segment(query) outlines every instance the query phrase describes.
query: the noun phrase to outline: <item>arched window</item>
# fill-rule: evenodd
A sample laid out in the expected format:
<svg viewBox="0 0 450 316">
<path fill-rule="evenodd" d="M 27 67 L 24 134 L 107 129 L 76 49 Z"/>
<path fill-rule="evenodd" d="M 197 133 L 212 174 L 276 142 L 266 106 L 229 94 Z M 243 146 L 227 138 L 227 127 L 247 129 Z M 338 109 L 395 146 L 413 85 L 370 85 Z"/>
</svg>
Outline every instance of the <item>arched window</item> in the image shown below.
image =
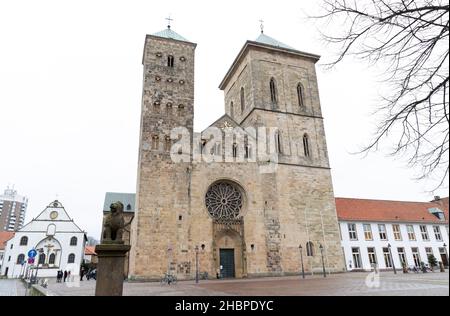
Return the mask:
<svg viewBox="0 0 450 316">
<path fill-rule="evenodd" d="M 241 115 L 244 112 L 245 108 L 245 91 L 243 87 L 242 86 L 240 93 L 241 109 Z"/>
<path fill-rule="evenodd" d="M 42 253 L 39 255 L 38 264 L 45 264 L 46 255 L 43 253 Z"/>
<path fill-rule="evenodd" d="M 309 138 L 307 134 L 304 134 L 303 139 L 304 153 L 305 157 L 310 157 Z"/>
<path fill-rule="evenodd" d="M 165 136 L 164 149 L 167 152 L 169 152 L 171 148 L 172 143 L 171 142 L 170 136 Z"/>
<path fill-rule="evenodd" d="M 304 108 L 305 107 L 304 100 L 304 89 L 302 84 L 300 83 L 298 83 L 297 88 L 298 103 L 300 108 Z"/>
<path fill-rule="evenodd" d="M 51 255 L 50 253 L 49 260 L 49 264 L 53 265 L 55 264 L 56 256 L 53 252 Z"/>
<path fill-rule="evenodd" d="M 50 224 L 49 226 L 48 224 L 47 231 L 47 236 L 54 236 L 56 232 L 56 225 L 52 224 Z"/>
<path fill-rule="evenodd" d="M 75 262 L 75 254 L 71 253 L 70 255 L 69 253 L 68 259 L 68 263 L 70 264 Z"/>
<path fill-rule="evenodd" d="M 158 150 L 159 148 L 159 136 L 157 135 L 153 135 L 152 138 L 152 150 Z"/>
<path fill-rule="evenodd" d="M 314 256 L 314 244 L 311 242 L 307 242 L 306 246 L 307 256 L 311 257 Z"/>
<path fill-rule="evenodd" d="M 167 62 L 168 67 L 173 68 L 174 66 L 174 56 L 170 55 L 168 57 L 168 64 Z"/>
<path fill-rule="evenodd" d="M 233 157 L 236 158 L 237 156 L 238 145 L 235 143 L 233 145 Z"/>
<path fill-rule="evenodd" d="M 20 246 L 27 246 L 28 242 L 28 238 L 27 236 L 23 236 L 20 240 Z"/>
<path fill-rule="evenodd" d="M 233 119 L 234 115 L 234 104 L 232 101 L 230 104 L 230 115 Z"/>
<path fill-rule="evenodd" d="M 20 254 L 19 256 L 18 254 L 17 261 L 16 263 L 18 264 L 22 264 L 25 260 L 25 256 L 24 254 Z"/>
<path fill-rule="evenodd" d="M 282 141 L 280 131 L 276 131 L 275 136 L 275 146 L 277 153 L 282 153 Z"/>
<path fill-rule="evenodd" d="M 70 246 L 76 246 L 77 244 L 77 236 L 76 238 L 75 236 L 71 238 L 70 242 Z"/>
<path fill-rule="evenodd" d="M 251 147 L 250 145 L 246 145 L 245 148 L 245 157 L 243 158 L 247 159 L 251 158 Z"/>
<path fill-rule="evenodd" d="M 126 208 L 127 211 L 130 211 L 131 210 L 131 206 L 129 203 Z"/>
<path fill-rule="evenodd" d="M 278 98 L 277 97 L 277 93 L 276 84 L 274 78 L 271 78 L 270 81 L 270 88 L 271 102 L 274 107 L 277 105 Z"/>
</svg>

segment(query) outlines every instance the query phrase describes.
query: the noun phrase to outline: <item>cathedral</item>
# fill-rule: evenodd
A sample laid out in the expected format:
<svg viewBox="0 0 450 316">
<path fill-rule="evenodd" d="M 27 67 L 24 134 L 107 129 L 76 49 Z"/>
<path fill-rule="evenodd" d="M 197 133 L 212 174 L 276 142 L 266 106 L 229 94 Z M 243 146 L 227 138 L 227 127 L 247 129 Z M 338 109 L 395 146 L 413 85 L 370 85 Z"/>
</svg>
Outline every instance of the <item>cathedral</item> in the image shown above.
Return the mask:
<svg viewBox="0 0 450 316">
<path fill-rule="evenodd" d="M 341 272 L 344 268 L 337 217 L 315 66 L 320 56 L 300 51 L 278 41 L 262 32 L 256 40 L 246 42 L 218 87 L 224 92 L 225 114 L 202 133 L 194 133 L 194 110 L 208 110 L 194 108 L 194 69 L 196 45 L 169 28 L 146 37 L 143 58 L 143 86 L 135 215 L 131 229 L 131 249 L 129 261 L 129 278 L 133 280 L 159 280 L 166 272 L 176 276 L 179 280 L 195 278 L 197 273 L 210 278 L 243 278 L 273 276 L 298 275 L 303 269 L 306 273 Z"/>
</svg>

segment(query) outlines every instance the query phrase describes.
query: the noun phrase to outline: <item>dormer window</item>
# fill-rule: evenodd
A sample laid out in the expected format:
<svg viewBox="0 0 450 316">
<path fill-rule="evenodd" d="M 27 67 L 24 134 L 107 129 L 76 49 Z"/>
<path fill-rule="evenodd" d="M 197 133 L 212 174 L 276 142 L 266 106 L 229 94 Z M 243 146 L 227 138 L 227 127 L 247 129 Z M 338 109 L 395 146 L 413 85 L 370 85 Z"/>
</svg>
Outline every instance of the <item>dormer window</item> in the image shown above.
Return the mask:
<svg viewBox="0 0 450 316">
<path fill-rule="evenodd" d="M 429 212 L 432 214 L 440 220 L 444 221 L 445 220 L 445 216 L 443 211 L 438 208 L 431 208 L 430 207 Z"/>
</svg>

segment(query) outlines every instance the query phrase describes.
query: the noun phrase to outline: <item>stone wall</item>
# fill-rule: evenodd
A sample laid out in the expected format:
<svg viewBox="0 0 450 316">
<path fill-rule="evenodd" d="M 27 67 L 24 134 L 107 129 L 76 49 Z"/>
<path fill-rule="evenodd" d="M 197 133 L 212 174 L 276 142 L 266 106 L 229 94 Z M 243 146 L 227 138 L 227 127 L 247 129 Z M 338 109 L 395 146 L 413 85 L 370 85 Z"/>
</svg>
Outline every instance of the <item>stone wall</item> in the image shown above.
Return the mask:
<svg viewBox="0 0 450 316">
<path fill-rule="evenodd" d="M 195 278 L 196 246 L 199 250 L 199 270 L 215 277 L 220 265 L 219 250 L 226 247 L 235 249 L 236 277 L 298 274 L 301 270 L 299 244 L 305 251 L 307 242 L 313 242 L 314 254 L 308 258 L 304 252 L 306 272 L 322 271 L 322 258 L 319 245 L 323 245 L 325 265 L 329 271 L 339 272 L 343 270 L 343 264 L 325 136 L 313 59 L 260 48 L 250 49 L 237 66 L 225 88 L 225 110 L 244 127 L 278 127 L 282 134 L 282 150 L 278 157 L 280 162 L 274 173 L 262 173 L 258 163 L 173 163 L 161 142 L 155 147 L 153 139 L 167 136 L 171 128 L 182 124 L 192 133 L 194 90 L 194 44 L 148 36 L 144 53 L 144 86 L 138 173 L 136 217 L 133 222 L 130 261 L 130 277 L 137 279 L 160 279 L 167 270 L 177 275 L 179 279 Z M 209 187 L 218 180 L 236 183 L 244 195 L 242 225 L 221 226 L 213 222 L 205 205 L 205 196 Z M 270 104 L 269 83 L 271 77 L 276 79 L 278 96 L 277 108 Z M 177 61 L 174 69 L 166 69 L 165 58 L 169 53 L 175 56 L 176 62 L 181 54 L 187 59 L 178 67 Z M 305 88 L 305 108 L 299 107 L 295 88 L 299 81 Z M 187 105 L 176 115 L 163 109 L 168 103 Z M 302 138 L 306 133 L 310 138 L 310 155 L 305 157 Z M 240 114 L 240 88 L 245 88 L 245 110 Z M 231 111 L 231 101 L 235 107 Z M 180 86 L 180 80 L 186 81 Z"/>
</svg>

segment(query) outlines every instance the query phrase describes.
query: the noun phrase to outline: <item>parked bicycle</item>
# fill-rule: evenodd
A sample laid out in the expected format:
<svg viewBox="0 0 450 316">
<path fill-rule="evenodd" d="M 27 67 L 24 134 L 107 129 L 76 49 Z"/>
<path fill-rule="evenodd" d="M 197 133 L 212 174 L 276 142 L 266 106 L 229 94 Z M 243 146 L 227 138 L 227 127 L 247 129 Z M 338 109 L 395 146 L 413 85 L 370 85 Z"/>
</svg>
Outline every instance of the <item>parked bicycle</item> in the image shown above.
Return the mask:
<svg viewBox="0 0 450 316">
<path fill-rule="evenodd" d="M 201 273 L 200 274 L 200 279 L 203 280 L 208 280 L 209 276 L 208 272 L 203 272 Z"/>
<path fill-rule="evenodd" d="M 166 273 L 162 279 L 161 280 L 161 285 L 167 284 L 168 285 L 176 284 L 177 283 L 177 279 L 176 276 Z"/>
</svg>

